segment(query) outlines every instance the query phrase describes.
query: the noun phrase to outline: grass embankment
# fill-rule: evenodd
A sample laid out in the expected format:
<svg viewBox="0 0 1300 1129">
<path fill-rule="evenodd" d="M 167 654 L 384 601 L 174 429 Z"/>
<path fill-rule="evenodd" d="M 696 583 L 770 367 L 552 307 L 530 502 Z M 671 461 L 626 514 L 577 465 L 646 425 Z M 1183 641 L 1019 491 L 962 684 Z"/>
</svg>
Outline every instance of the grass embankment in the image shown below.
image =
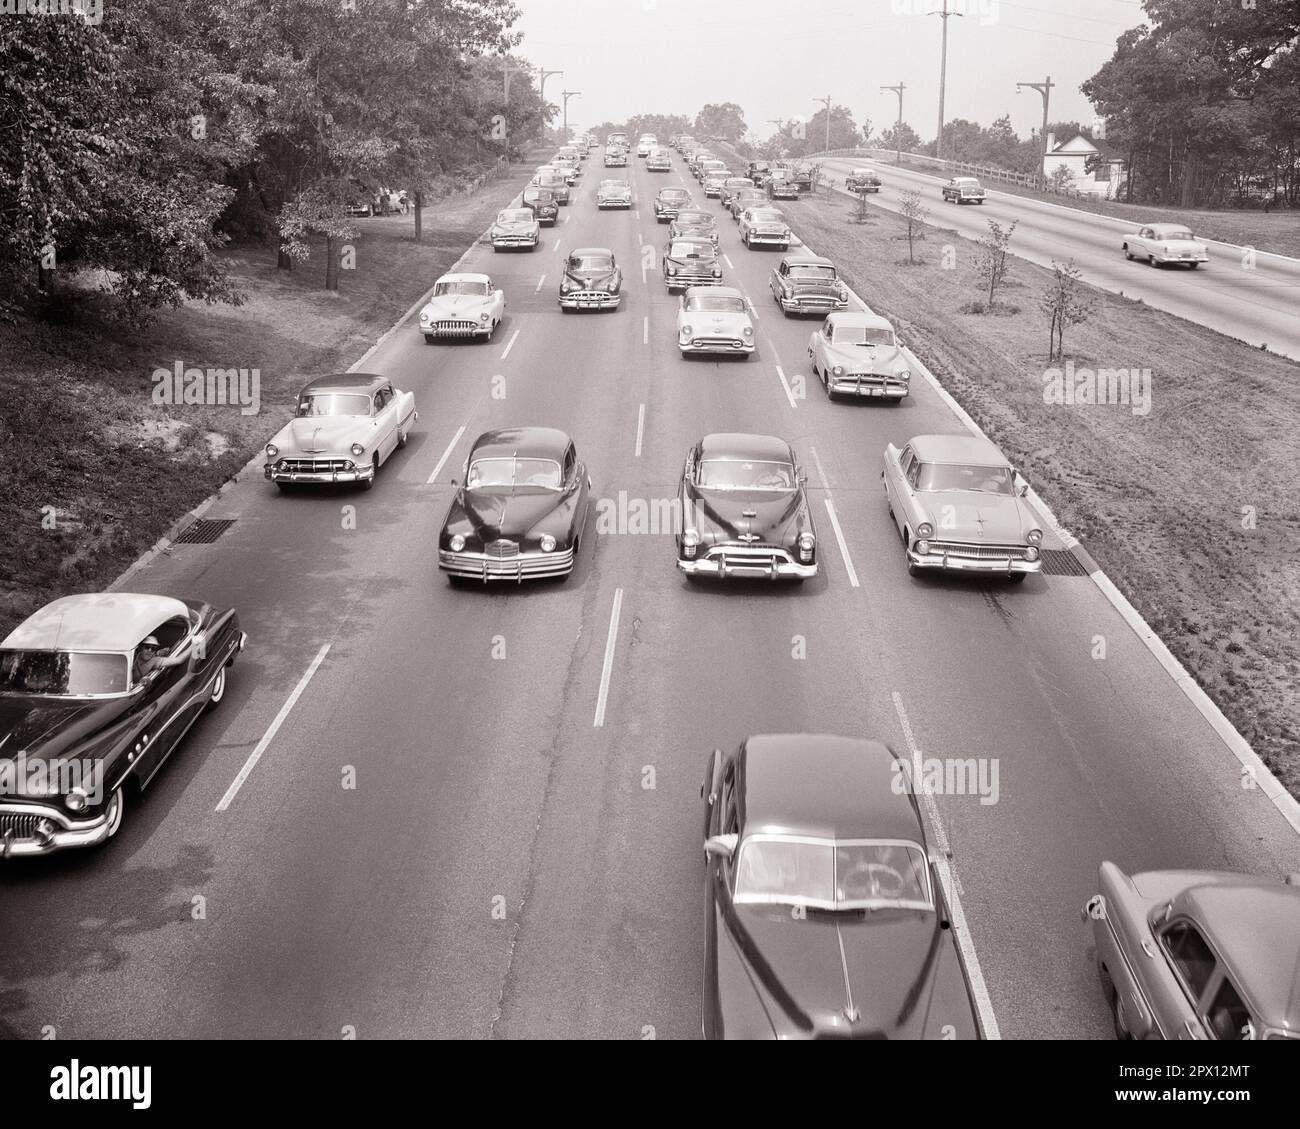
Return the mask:
<svg viewBox="0 0 1300 1129">
<path fill-rule="evenodd" d="M 101 298 L 85 292 L 74 325 L 53 327 L 0 312 L 0 442 L 10 471 L 0 498 L 0 638 L 26 615 L 57 595 L 102 588 L 189 511 L 234 475 L 290 416 L 299 387 L 314 376 L 345 370 L 417 300 L 487 227 L 493 215 L 516 194 L 521 177 L 537 163 L 531 159 L 469 194 L 447 197 L 423 209 L 423 242 L 414 244 L 412 215 L 358 219 L 355 269 L 341 271 L 340 292 L 323 291 L 323 242 L 291 273 L 277 271 L 274 246 L 241 246 L 222 253 L 247 302 L 238 307 L 192 304 L 164 312 L 143 332 L 108 321 Z M 238 406 L 155 405 L 151 373 L 179 362 L 187 366 L 260 369 L 260 412 L 243 416 Z"/>
<path fill-rule="evenodd" d="M 976 245 L 942 229 L 928 228 L 915 266 L 908 266 L 904 223 L 894 214 L 872 206 L 868 223 L 855 223 L 856 202 L 824 194 L 783 206 L 794 227 L 818 252 L 833 257 L 856 292 L 894 324 L 936 376 L 1016 462 L 1051 506 L 1294 795 L 1300 795 L 1300 434 L 1300 366 L 1133 301 L 1088 287 L 1095 308 L 1089 321 L 1066 332 L 1066 354 L 1078 367 L 1151 369 L 1152 405 L 1149 415 L 1134 415 L 1128 406 L 1062 406 L 1044 402 L 1049 323 L 1037 304 L 1051 274 L 1022 260 L 1013 260 L 998 317 L 957 312 L 982 298 Z M 956 247 L 956 269 L 941 269 L 942 246 Z"/>
</svg>

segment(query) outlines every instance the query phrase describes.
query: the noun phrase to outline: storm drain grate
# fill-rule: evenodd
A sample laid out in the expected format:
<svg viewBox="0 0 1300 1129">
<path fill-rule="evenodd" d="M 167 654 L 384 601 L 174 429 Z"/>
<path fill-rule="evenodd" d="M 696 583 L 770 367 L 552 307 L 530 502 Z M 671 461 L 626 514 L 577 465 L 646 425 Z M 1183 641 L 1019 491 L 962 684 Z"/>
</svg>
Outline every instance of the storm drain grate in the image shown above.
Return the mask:
<svg viewBox="0 0 1300 1129">
<path fill-rule="evenodd" d="M 215 542 L 237 519 L 198 519 L 178 535 L 175 539 L 176 544 L 209 544 Z"/>
<path fill-rule="evenodd" d="M 1042 551 L 1042 573 L 1049 575 L 1064 576 L 1088 576 L 1088 570 L 1073 551 L 1063 550 L 1046 550 Z"/>
</svg>

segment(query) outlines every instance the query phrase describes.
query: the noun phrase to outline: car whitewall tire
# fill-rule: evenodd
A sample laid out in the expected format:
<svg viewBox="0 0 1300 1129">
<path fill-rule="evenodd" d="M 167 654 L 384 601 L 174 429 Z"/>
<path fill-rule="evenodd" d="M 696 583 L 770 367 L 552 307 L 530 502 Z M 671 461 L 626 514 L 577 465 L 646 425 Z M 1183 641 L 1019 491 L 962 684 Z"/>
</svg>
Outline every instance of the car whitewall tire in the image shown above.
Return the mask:
<svg viewBox="0 0 1300 1129">
<path fill-rule="evenodd" d="M 125 801 L 124 788 L 120 784 L 109 799 L 109 804 L 112 811 L 109 822 L 109 827 L 106 839 L 112 839 L 118 832 L 122 823 Z"/>
<path fill-rule="evenodd" d="M 226 687 L 226 668 L 224 664 L 219 670 L 209 692 L 208 700 L 205 709 L 215 708 L 223 700 Z"/>
</svg>

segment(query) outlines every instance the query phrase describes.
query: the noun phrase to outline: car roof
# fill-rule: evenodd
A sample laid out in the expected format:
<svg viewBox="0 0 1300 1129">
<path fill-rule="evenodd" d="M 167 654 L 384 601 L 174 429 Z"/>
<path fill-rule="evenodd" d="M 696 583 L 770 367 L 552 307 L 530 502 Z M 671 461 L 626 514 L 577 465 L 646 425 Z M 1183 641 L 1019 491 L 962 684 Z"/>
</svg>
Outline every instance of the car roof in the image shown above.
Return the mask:
<svg viewBox="0 0 1300 1129">
<path fill-rule="evenodd" d="M 471 457 L 511 457 L 516 456 L 561 459 L 570 441 L 568 434 L 558 429 L 546 427 L 525 426 L 490 430 L 480 435 L 471 449 Z"/>
<path fill-rule="evenodd" d="M 613 252 L 609 248 L 599 247 L 585 247 L 575 249 L 569 253 L 569 257 L 592 257 L 603 256 L 613 258 Z"/>
<path fill-rule="evenodd" d="M 697 205 L 693 205 L 692 207 L 680 210 L 678 214 L 677 220 L 680 221 L 682 216 L 696 214 L 702 215 L 708 218 L 708 220 L 716 222 L 716 218 L 713 213 Z"/>
<path fill-rule="evenodd" d="M 793 457 L 790 445 L 783 439 L 773 436 L 743 433 L 713 433 L 703 437 L 700 443 L 701 458 L 741 460 L 789 460 Z"/>
<path fill-rule="evenodd" d="M 834 267 L 834 263 L 829 259 L 821 256 L 806 254 L 788 254 L 783 256 L 782 264 L 792 266 L 817 266 Z"/>
<path fill-rule="evenodd" d="M 690 193 L 687 188 L 678 186 L 666 186 L 659 189 L 659 194 L 672 193 L 679 193 L 690 197 Z"/>
<path fill-rule="evenodd" d="M 1190 225 L 1184 223 L 1171 222 L 1162 222 L 1143 225 L 1157 232 L 1172 230 L 1179 230 L 1190 231 Z"/>
<path fill-rule="evenodd" d="M 686 289 L 685 297 L 689 298 L 693 296 L 700 297 L 713 296 L 744 299 L 743 293 L 737 288 L 726 286 L 691 286 Z"/>
<path fill-rule="evenodd" d="M 929 463 L 948 463 L 993 466 L 1004 466 L 1008 464 L 1006 456 L 989 440 L 983 437 L 967 434 L 932 434 L 912 437 L 909 444 L 921 461 Z"/>
<path fill-rule="evenodd" d="M 1177 900 L 1179 907 L 1205 926 L 1237 986 L 1265 1022 L 1300 1032 L 1300 888 L 1279 883 L 1245 880 L 1194 886 L 1184 891 Z"/>
<path fill-rule="evenodd" d="M 892 325 L 887 318 L 872 312 L 861 312 L 849 311 L 847 312 L 835 312 L 828 315 L 828 319 L 834 328 L 846 327 L 892 329 Z"/>
<path fill-rule="evenodd" d="M 179 599 L 158 595 L 111 592 L 70 595 L 54 600 L 29 617 L 7 636 L 0 647 L 20 650 L 125 652 L 133 649 L 142 639 L 169 619 L 189 616 L 188 606 Z"/>
<path fill-rule="evenodd" d="M 473 282 L 487 284 L 490 280 L 488 275 L 481 273 L 457 272 L 450 272 L 440 277 L 437 281 L 439 283 L 455 281 Z"/>
<path fill-rule="evenodd" d="M 749 737 L 743 745 L 739 787 L 743 807 L 745 835 L 765 831 L 844 839 L 867 838 L 911 840 L 925 847 L 924 831 L 912 796 L 907 789 L 894 790 L 898 775 L 894 753 L 882 741 L 831 735 L 769 734 Z"/>
<path fill-rule="evenodd" d="M 681 242 L 692 243 L 713 248 L 715 243 L 706 235 L 689 233 L 674 235 L 669 237 L 668 242 L 675 244 Z"/>
<path fill-rule="evenodd" d="M 377 374 L 352 372 L 322 376 L 314 379 L 303 386 L 300 396 L 318 392 L 352 392 L 370 395 L 390 382 L 388 377 Z"/>
</svg>

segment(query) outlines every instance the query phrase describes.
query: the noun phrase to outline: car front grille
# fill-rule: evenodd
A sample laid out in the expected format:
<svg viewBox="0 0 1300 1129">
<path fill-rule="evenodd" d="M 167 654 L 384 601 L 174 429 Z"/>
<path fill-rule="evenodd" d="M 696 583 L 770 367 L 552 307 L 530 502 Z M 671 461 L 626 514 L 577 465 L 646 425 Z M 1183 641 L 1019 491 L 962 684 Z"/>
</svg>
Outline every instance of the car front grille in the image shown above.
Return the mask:
<svg viewBox="0 0 1300 1129">
<path fill-rule="evenodd" d="M 23 812 L 7 813 L 0 809 L 0 839 L 11 837 L 15 839 L 32 839 L 36 838 L 37 825 L 44 817 L 37 814 Z"/>
<path fill-rule="evenodd" d="M 733 348 L 738 350 L 743 348 L 745 344 L 743 340 L 731 337 L 709 336 L 701 337 L 697 336 L 690 339 L 691 343 L 694 347 L 714 347 Z"/>
<path fill-rule="evenodd" d="M 428 327 L 427 332 L 431 332 L 437 336 L 471 336 L 480 330 L 481 326 L 479 322 L 468 320 L 449 320 L 431 323 Z"/>
<path fill-rule="evenodd" d="M 282 472 L 294 474 L 314 474 L 347 472 L 355 469 L 354 464 L 351 460 L 339 458 L 283 458 L 277 463 L 275 469 Z"/>
<path fill-rule="evenodd" d="M 704 555 L 704 559 L 721 563 L 725 562 L 744 567 L 790 564 L 794 563 L 794 559 L 788 551 L 775 546 L 765 545 L 742 545 L 729 543 L 711 547 Z"/>
<path fill-rule="evenodd" d="M 512 559 L 518 557 L 521 548 L 517 542 L 504 539 L 498 539 L 485 546 L 485 553 L 488 557 L 499 560 Z"/>
<path fill-rule="evenodd" d="M 946 555 L 952 557 L 977 560 L 1027 559 L 1027 550 L 1024 546 L 992 545 L 931 541 L 931 555 Z"/>
</svg>

